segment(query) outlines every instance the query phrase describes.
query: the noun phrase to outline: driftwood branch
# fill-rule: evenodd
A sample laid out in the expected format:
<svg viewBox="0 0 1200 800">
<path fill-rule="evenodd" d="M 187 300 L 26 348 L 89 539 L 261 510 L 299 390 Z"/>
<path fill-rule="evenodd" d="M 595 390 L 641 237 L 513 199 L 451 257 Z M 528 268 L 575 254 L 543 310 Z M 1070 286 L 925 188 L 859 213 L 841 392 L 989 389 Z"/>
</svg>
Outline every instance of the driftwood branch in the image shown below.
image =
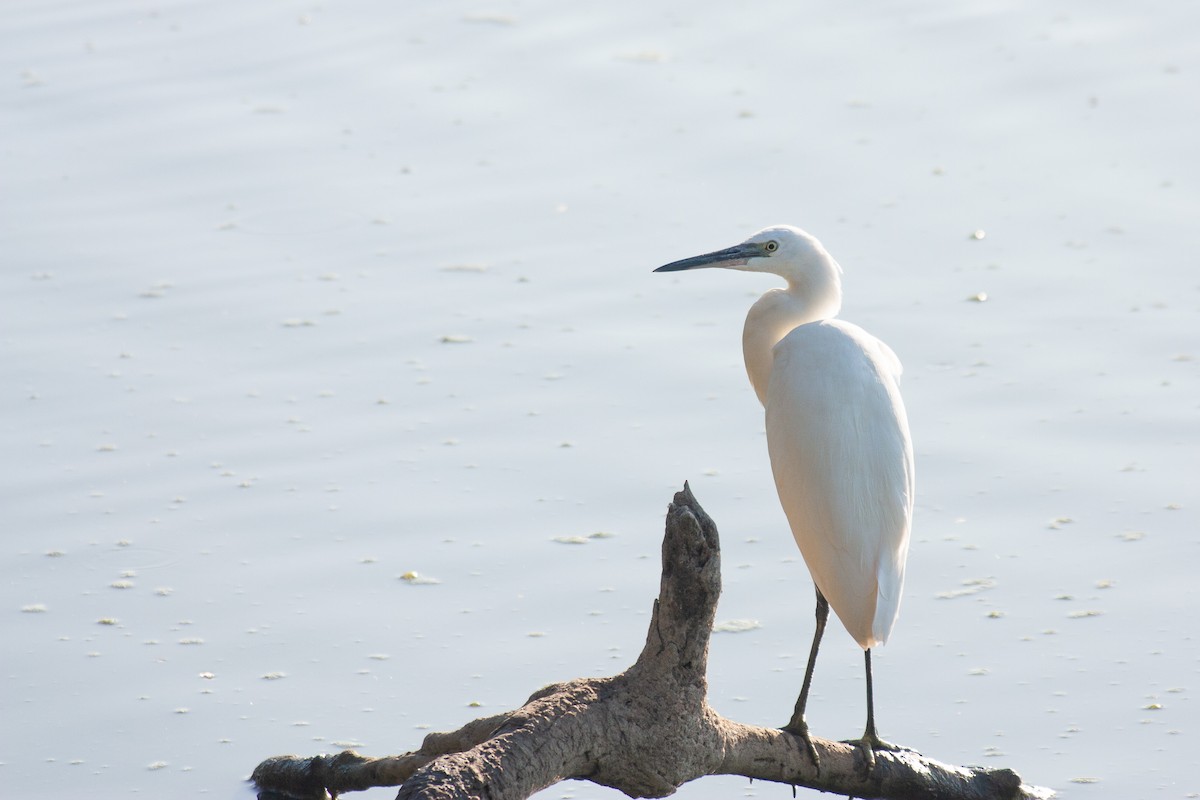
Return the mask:
<svg viewBox="0 0 1200 800">
<path fill-rule="evenodd" d="M 666 797 L 684 783 L 708 775 L 727 774 L 800 786 L 861 798 L 972 800 L 1052 797 L 1051 790 L 1025 785 L 1013 770 L 948 766 L 911 751 L 877 752 L 875 769 L 868 771 L 858 747 L 813 737 L 821 767 L 813 765 L 800 739 L 781 731 L 738 723 L 720 716 L 707 703 L 706 669 L 709 640 L 720 590 L 720 551 L 716 527 L 686 485 L 669 506 L 663 549 L 662 581 L 643 651 L 632 667 L 614 677 L 573 680 L 542 687 L 520 709 L 470 722 L 455 732 L 429 733 L 418 750 L 399 756 L 368 758 L 351 751 L 314 757 L 284 756 L 264 760 L 251 775 L 263 800 L 312 799 L 379 786 L 400 786 L 398 799 L 454 800 L 486 797 L 490 800 L 519 800 L 565 779 L 582 779 L 617 789 L 631 797 Z"/>
</svg>

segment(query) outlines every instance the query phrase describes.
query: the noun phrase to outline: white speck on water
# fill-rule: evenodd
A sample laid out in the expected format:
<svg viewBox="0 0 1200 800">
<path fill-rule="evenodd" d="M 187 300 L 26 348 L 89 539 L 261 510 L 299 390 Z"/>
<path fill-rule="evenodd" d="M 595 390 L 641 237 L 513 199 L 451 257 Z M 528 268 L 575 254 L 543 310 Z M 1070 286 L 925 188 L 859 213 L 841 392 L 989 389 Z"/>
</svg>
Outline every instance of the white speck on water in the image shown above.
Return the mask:
<svg viewBox="0 0 1200 800">
<path fill-rule="evenodd" d="M 950 599 L 977 594 L 983 591 L 995 588 L 998 582 L 993 578 L 975 578 L 962 581 L 962 588 L 938 592 L 935 596 L 939 599 Z"/>
<path fill-rule="evenodd" d="M 1067 616 L 1072 619 L 1079 619 L 1099 616 L 1103 614 L 1103 612 L 1099 610 L 1089 609 L 1087 610 L 1081 610 L 1070 612 Z"/>
<path fill-rule="evenodd" d="M 618 60 L 634 63 L 643 64 L 657 64 L 665 62 L 667 58 L 666 54 L 660 51 L 654 50 L 640 50 L 621 54 L 617 56 Z"/>
<path fill-rule="evenodd" d="M 415 571 L 407 571 L 399 576 L 399 580 L 412 585 L 435 585 L 441 582 L 433 577 L 421 574 Z"/>
<path fill-rule="evenodd" d="M 585 535 L 562 535 L 550 538 L 552 542 L 563 544 L 580 545 L 587 544 L 594 540 L 601 540 L 613 538 L 615 534 L 604 531 L 598 531 Z"/>
</svg>

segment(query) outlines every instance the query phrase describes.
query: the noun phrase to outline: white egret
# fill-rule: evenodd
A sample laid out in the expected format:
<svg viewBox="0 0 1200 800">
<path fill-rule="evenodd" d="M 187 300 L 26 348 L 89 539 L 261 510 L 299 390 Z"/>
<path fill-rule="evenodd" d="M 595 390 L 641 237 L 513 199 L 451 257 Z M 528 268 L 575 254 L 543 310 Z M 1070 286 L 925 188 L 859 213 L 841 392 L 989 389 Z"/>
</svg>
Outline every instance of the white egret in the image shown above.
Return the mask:
<svg viewBox="0 0 1200 800">
<path fill-rule="evenodd" d="M 913 455 L 907 420 L 899 390 L 900 362 L 889 346 L 857 326 L 834 318 L 841 307 L 841 268 L 815 237 L 793 226 L 764 228 L 737 246 L 670 263 L 654 271 L 666 272 L 712 267 L 774 274 L 786 279 L 787 287 L 769 290 L 749 309 L 743 332 L 743 352 L 750 381 L 764 407 L 768 450 L 779 498 L 816 587 L 816 627 L 803 683 L 792 717 L 783 729 L 802 738 L 814 763 L 819 764 L 804 715 L 819 646 L 830 606 L 865 653 L 867 720 L 863 738 L 851 742 L 861 747 L 869 770 L 873 767 L 875 749 L 898 749 L 877 737 L 874 716 L 870 649 L 887 641 L 898 616 L 908 549 L 914 491 Z"/>
</svg>

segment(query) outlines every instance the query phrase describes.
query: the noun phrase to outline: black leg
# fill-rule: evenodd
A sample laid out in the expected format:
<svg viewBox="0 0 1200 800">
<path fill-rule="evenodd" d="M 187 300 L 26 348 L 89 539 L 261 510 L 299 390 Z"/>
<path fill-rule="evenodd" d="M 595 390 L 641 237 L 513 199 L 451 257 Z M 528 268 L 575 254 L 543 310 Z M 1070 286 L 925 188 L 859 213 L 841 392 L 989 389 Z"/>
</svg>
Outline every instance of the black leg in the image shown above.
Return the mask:
<svg viewBox="0 0 1200 800">
<path fill-rule="evenodd" d="M 869 648 L 864 651 L 867 704 L 867 718 L 864 738 L 875 740 L 877 738 L 873 707 L 873 682 L 871 660 L 871 651 Z"/>
<path fill-rule="evenodd" d="M 879 750 L 892 751 L 902 750 L 903 748 L 880 739 L 877 734 L 873 706 L 873 685 L 871 661 L 871 652 L 868 648 L 865 652 L 865 663 L 867 706 L 867 716 L 866 727 L 862 738 L 858 740 L 851 740 L 845 743 L 858 745 L 864 755 L 864 761 L 868 775 L 873 771 L 875 764 L 875 751 Z"/>
<path fill-rule="evenodd" d="M 782 729 L 797 736 L 804 741 L 808 753 L 814 763 L 819 769 L 819 758 L 812 743 L 805 718 L 806 706 L 820 644 L 827 622 L 829 611 L 829 603 L 818 588 L 816 592 L 816 626 L 800 694 L 789 722 Z"/>
</svg>

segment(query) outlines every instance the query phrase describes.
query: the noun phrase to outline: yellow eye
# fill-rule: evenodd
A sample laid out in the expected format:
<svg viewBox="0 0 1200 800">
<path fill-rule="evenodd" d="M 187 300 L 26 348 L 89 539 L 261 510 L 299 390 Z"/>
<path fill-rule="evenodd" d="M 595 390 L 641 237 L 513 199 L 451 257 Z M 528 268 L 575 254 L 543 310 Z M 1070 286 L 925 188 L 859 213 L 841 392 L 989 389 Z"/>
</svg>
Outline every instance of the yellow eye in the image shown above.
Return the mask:
<svg viewBox="0 0 1200 800">
<path fill-rule="evenodd" d="M 770 240 L 764 244 L 764 251 L 768 253 L 772 253 L 778 250 L 779 246 L 778 242 L 774 240 Z"/>
</svg>

